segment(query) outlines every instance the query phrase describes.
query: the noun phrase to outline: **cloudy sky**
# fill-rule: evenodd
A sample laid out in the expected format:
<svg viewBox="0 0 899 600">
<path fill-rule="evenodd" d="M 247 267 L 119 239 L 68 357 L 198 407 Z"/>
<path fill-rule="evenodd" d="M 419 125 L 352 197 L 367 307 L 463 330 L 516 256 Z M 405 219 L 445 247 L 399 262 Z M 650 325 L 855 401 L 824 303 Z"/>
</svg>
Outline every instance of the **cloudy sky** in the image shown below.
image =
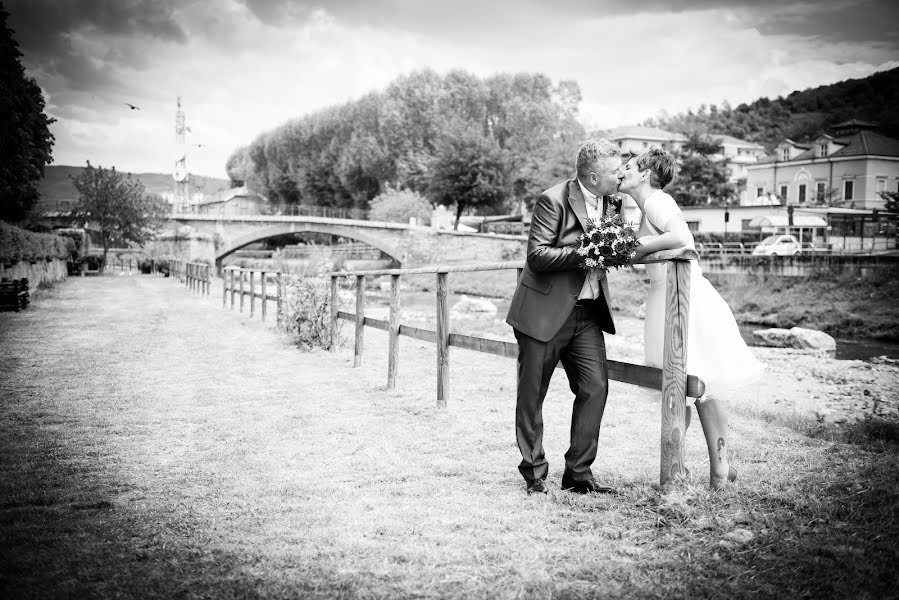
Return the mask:
<svg viewBox="0 0 899 600">
<path fill-rule="evenodd" d="M 180 95 L 191 131 L 189 167 L 193 173 L 225 177 L 224 162 L 233 149 L 287 120 L 382 88 L 399 75 L 427 67 L 442 73 L 457 67 L 484 77 L 499 72 L 542 72 L 554 79 L 575 79 L 583 91 L 582 115 L 588 128 L 635 124 L 664 110 L 673 113 L 705 103 L 738 103 L 858 77 L 899 66 L 898 3 L 887 0 L 633 0 L 299 0 L 3 0 L 28 72 L 44 90 L 48 113 L 56 118 L 54 164 L 83 165 L 85 161 L 133 172 L 171 172 L 174 149 L 173 125 L 176 99 Z"/>
</svg>

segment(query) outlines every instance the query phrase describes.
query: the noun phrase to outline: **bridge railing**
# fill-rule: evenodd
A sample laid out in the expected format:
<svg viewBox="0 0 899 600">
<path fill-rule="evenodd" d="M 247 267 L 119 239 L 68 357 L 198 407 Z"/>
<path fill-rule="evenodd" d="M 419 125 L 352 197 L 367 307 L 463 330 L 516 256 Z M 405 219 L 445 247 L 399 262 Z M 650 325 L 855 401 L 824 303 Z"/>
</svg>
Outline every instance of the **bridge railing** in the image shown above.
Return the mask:
<svg viewBox="0 0 899 600">
<path fill-rule="evenodd" d="M 260 269 L 240 268 L 233 265 L 223 268 L 222 307 L 226 308 L 230 295 L 230 309 L 233 310 L 235 305 L 235 295 L 239 295 L 239 313 L 244 311 L 245 297 L 249 297 L 249 314 L 252 318 L 255 314 L 255 300 L 260 298 L 261 320 L 265 320 L 267 313 L 267 301 L 276 301 L 277 315 L 282 313 L 283 283 L 283 277 L 281 271 Z M 267 286 L 269 274 L 275 277 L 275 295 L 269 295 Z M 258 291 L 256 285 L 257 279 L 260 285 Z"/>
<path fill-rule="evenodd" d="M 449 399 L 450 346 L 512 358 L 518 358 L 518 343 L 453 333 L 449 332 L 448 273 L 517 269 L 519 278 L 524 266 L 523 261 L 482 264 L 342 272 L 331 273 L 331 350 L 336 351 L 338 347 L 337 323 L 339 319 L 354 321 L 354 368 L 362 364 L 365 325 L 388 332 L 388 358 L 387 389 L 395 389 L 399 360 L 399 336 L 405 336 L 436 344 L 437 353 L 437 407 L 445 407 Z M 667 281 L 663 365 L 662 369 L 612 360 L 607 360 L 609 379 L 662 391 L 660 480 L 663 485 L 684 469 L 685 402 L 686 396 L 699 397 L 704 393 L 704 383 L 700 378 L 686 373 L 686 352 L 689 309 L 690 261 L 699 258 L 694 250 L 656 252 L 644 258 L 643 263 L 667 262 Z M 436 329 L 432 330 L 413 327 L 400 323 L 400 279 L 404 276 L 430 274 L 436 275 Z M 365 316 L 365 285 L 367 277 L 390 276 L 389 316 L 387 321 Z M 341 311 L 339 305 L 339 280 L 343 278 L 355 278 L 355 313 Z"/>
</svg>

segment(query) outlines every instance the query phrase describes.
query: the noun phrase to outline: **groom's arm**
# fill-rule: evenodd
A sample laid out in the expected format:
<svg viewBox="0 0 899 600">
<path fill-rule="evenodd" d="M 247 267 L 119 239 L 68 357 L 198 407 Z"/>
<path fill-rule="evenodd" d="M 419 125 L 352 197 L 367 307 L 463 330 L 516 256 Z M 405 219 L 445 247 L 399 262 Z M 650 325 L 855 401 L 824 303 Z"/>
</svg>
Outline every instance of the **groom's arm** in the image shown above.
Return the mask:
<svg viewBox="0 0 899 600">
<path fill-rule="evenodd" d="M 557 247 L 562 228 L 564 216 L 564 210 L 562 204 L 550 198 L 545 193 L 538 198 L 534 208 L 527 246 L 527 264 L 533 272 L 574 270 L 580 268 L 582 257 L 575 252 L 579 244 Z"/>
</svg>

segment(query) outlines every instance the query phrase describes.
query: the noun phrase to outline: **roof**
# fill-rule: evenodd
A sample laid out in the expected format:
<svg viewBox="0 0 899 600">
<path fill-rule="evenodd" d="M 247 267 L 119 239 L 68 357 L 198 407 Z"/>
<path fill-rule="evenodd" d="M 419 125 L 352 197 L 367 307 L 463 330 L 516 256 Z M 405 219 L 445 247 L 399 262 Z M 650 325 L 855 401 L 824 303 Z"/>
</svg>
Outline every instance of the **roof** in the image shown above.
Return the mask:
<svg viewBox="0 0 899 600">
<path fill-rule="evenodd" d="M 878 127 L 878 124 L 857 119 L 852 119 L 832 126 L 832 128 L 857 127 Z"/>
<path fill-rule="evenodd" d="M 720 144 L 727 144 L 745 147 L 750 147 L 754 149 L 759 149 L 763 150 L 765 147 L 756 143 L 747 141 L 732 136 L 726 135 L 712 134 L 708 136 L 715 140 Z"/>
<path fill-rule="evenodd" d="M 656 141 L 686 141 L 687 137 L 681 134 L 666 131 L 655 127 L 630 126 L 628 127 L 620 127 L 612 130 L 606 137 L 611 140 L 630 139 L 636 139 Z"/>
<path fill-rule="evenodd" d="M 845 146 L 824 158 L 837 157 L 865 156 L 867 155 L 899 157 L 899 140 L 894 139 L 872 131 L 862 131 L 850 136 L 834 139 L 835 143 L 842 144 Z M 780 160 L 778 156 L 769 156 L 759 159 L 756 164 L 780 163 L 807 160 L 817 158 L 814 149 L 809 149 L 793 158 L 786 161 Z"/>
<path fill-rule="evenodd" d="M 766 215 L 753 218 L 748 225 L 751 227 L 785 227 L 789 225 L 789 219 L 787 215 L 776 214 L 778 215 Z M 826 220 L 818 216 L 804 215 L 793 215 L 793 227 L 827 227 Z"/>
</svg>

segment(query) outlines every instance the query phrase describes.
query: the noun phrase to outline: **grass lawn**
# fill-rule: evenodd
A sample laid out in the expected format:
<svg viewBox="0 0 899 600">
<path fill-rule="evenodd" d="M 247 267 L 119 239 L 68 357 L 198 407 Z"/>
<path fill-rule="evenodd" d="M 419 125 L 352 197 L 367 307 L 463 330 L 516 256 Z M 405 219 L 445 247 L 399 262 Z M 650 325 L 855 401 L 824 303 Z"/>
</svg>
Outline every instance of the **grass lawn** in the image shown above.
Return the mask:
<svg viewBox="0 0 899 600">
<path fill-rule="evenodd" d="M 364 365 L 354 369 L 350 346 L 335 354 L 293 349 L 267 324 L 221 307 L 220 286 L 206 299 L 163 277 L 116 275 L 70 280 L 35 298 L 26 312 L 0 314 L 0 391 L 0 596 L 7 598 L 688 598 L 881 598 L 898 596 L 899 468 L 895 423 L 866 419 L 841 431 L 820 425 L 810 413 L 735 408 L 731 461 L 740 471 L 738 484 L 716 494 L 706 490 L 707 459 L 698 427 L 687 434 L 687 461 L 693 473 L 664 492 L 657 489 L 660 427 L 658 395 L 613 381 L 594 470 L 599 481 L 618 487 L 619 495 L 584 497 L 559 491 L 563 454 L 567 447 L 571 397 L 562 371 L 556 373 L 544 409 L 551 493 L 529 498 L 515 467 L 519 459 L 513 427 L 515 381 L 513 360 L 452 349 L 449 408 L 435 408 L 436 359 L 433 346 L 403 337 L 397 389 L 386 391 L 386 334 L 366 328 Z"/>
</svg>

